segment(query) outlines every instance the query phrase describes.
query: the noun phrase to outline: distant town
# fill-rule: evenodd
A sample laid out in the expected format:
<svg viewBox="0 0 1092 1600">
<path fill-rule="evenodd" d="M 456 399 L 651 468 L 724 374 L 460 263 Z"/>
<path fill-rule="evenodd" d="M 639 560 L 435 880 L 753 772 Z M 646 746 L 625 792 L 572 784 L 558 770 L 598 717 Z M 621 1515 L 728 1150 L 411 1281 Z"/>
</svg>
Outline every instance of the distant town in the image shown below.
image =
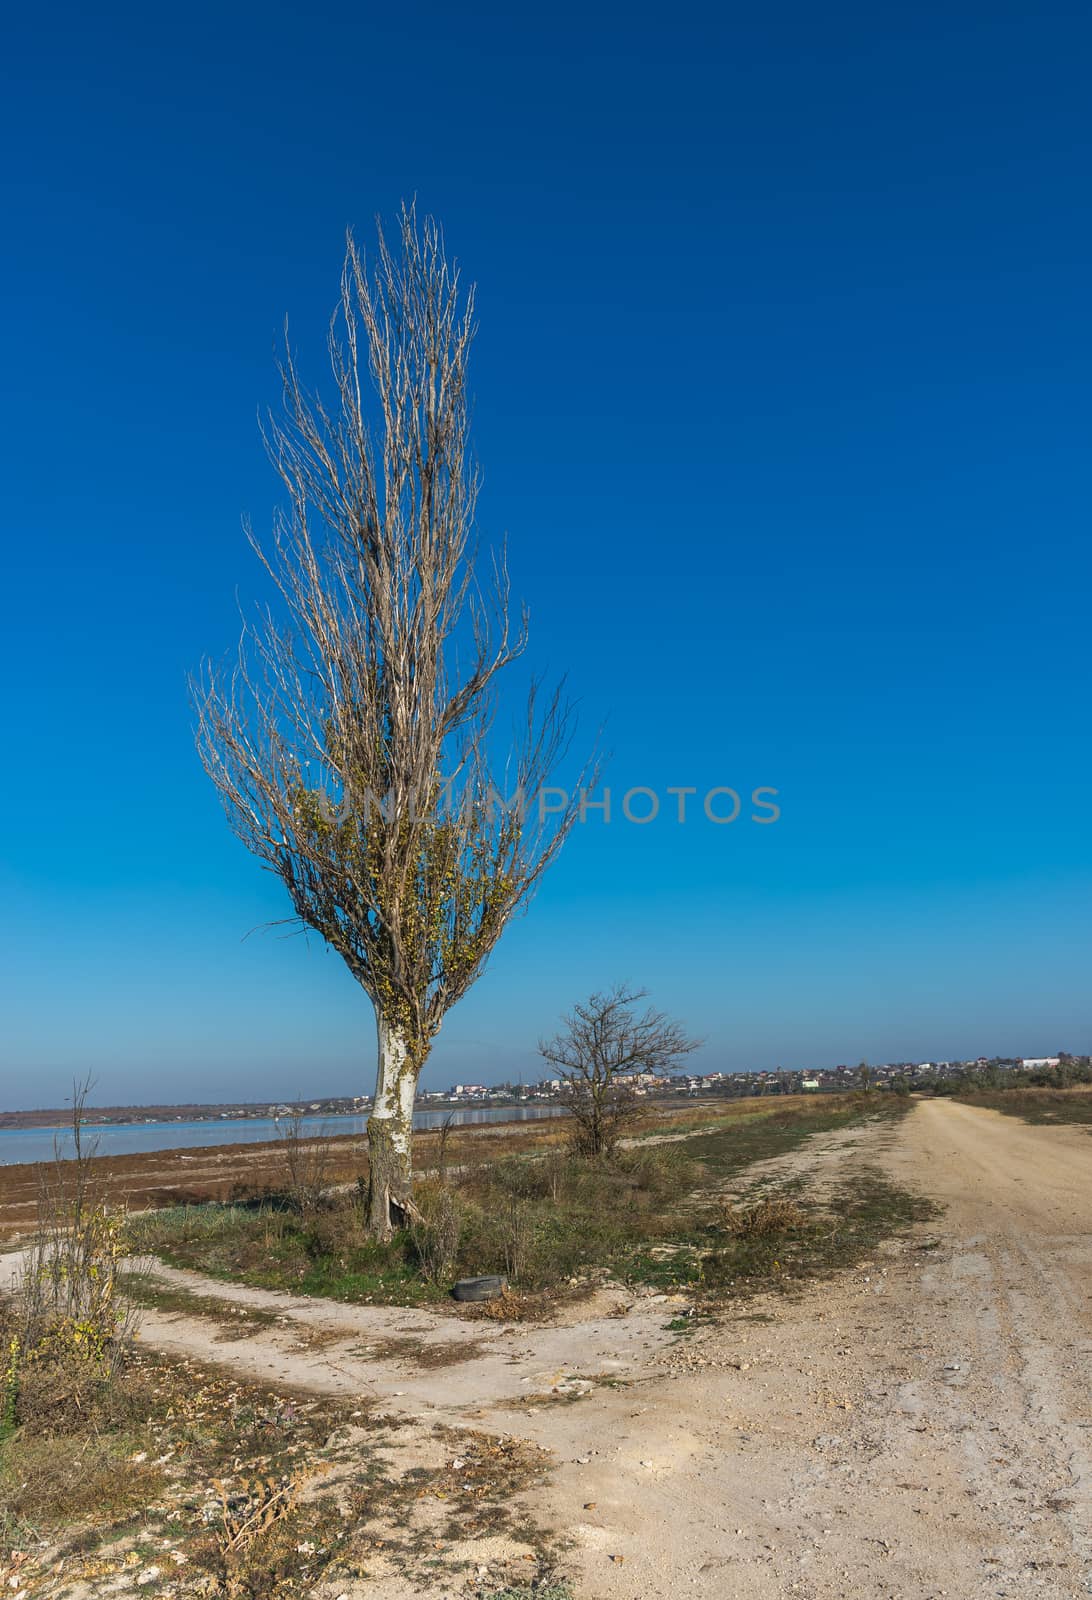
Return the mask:
<svg viewBox="0 0 1092 1600">
<path fill-rule="evenodd" d="M 1087 1073 L 1091 1058 L 1062 1052 L 1054 1056 L 1027 1058 L 980 1057 L 972 1060 L 843 1065 L 831 1068 L 724 1071 L 666 1076 L 635 1074 L 626 1079 L 636 1095 L 654 1099 L 697 1098 L 832 1093 L 863 1089 L 902 1093 L 931 1088 L 966 1077 L 1017 1072 L 1055 1074 L 1069 1066 Z M 322 1096 L 298 1101 L 86 1107 L 84 1121 L 93 1125 L 143 1124 L 283 1119 L 292 1115 L 314 1118 L 368 1115 L 371 1096 Z M 447 1089 L 418 1092 L 417 1108 L 440 1112 L 464 1107 L 499 1108 L 561 1103 L 564 1085 L 555 1077 L 532 1082 L 456 1083 Z M 69 1110 L 51 1109 L 0 1112 L 0 1129 L 61 1126 L 69 1120 Z"/>
</svg>

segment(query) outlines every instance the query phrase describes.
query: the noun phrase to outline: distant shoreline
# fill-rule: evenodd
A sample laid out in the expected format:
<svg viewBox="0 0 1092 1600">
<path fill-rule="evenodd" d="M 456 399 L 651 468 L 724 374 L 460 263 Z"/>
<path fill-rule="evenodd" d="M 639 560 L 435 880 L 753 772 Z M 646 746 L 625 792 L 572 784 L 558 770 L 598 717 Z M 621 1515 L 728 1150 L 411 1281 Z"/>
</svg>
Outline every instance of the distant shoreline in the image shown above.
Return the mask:
<svg viewBox="0 0 1092 1600">
<path fill-rule="evenodd" d="M 95 1122 L 83 1128 L 84 1153 L 101 1159 L 112 1160 L 168 1154 L 172 1152 L 256 1149 L 283 1150 L 283 1124 L 266 1114 L 260 1117 L 219 1117 L 155 1121 L 143 1118 L 126 1122 Z M 522 1124 L 564 1116 L 563 1108 L 554 1104 L 512 1105 L 458 1104 L 449 1107 L 434 1103 L 416 1107 L 412 1124 L 418 1133 L 441 1128 L 448 1121 L 460 1127 L 487 1125 Z M 73 1155 L 72 1128 L 63 1126 L 0 1127 L 0 1171 Z M 332 1145 L 364 1146 L 369 1111 L 364 1108 L 349 1114 L 310 1112 L 300 1118 L 300 1128 L 307 1139 L 327 1138 Z"/>
<path fill-rule="evenodd" d="M 371 1109 L 371 1097 L 327 1097 L 315 1101 L 172 1105 L 86 1107 L 82 1122 L 87 1129 L 138 1126 L 169 1126 L 180 1123 L 207 1122 L 211 1123 L 265 1121 L 276 1115 L 301 1115 L 307 1118 L 366 1117 Z M 30 1130 L 63 1131 L 71 1128 L 72 1114 L 70 1109 L 49 1108 L 20 1111 L 0 1111 L 0 1132 Z M 454 1109 L 519 1109 L 526 1106 L 551 1104 L 543 1100 L 444 1098 L 418 1102 L 417 1109 L 444 1112 Z"/>
</svg>

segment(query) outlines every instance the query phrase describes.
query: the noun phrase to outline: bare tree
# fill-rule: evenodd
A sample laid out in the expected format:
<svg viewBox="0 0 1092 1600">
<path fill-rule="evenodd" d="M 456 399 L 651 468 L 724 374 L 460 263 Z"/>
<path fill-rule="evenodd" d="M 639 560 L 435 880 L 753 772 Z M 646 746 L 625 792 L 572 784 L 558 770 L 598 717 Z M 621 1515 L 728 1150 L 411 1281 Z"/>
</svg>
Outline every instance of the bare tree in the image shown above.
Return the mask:
<svg viewBox="0 0 1092 1600">
<path fill-rule="evenodd" d="M 648 992 L 620 986 L 593 995 L 564 1018 L 564 1030 L 551 1040 L 539 1043 L 540 1054 L 560 1077 L 562 1102 L 573 1116 L 576 1126 L 575 1144 L 580 1153 L 592 1156 L 610 1156 L 626 1123 L 639 1108 L 633 1078 L 637 1072 L 661 1073 L 698 1046 L 701 1041 L 688 1038 L 682 1025 L 650 1007 L 638 1014 L 635 1008 Z"/>
<path fill-rule="evenodd" d="M 317 1132 L 308 1129 L 302 1107 L 288 1108 L 274 1118 L 275 1136 L 282 1154 L 287 1191 L 292 1202 L 304 1217 L 312 1215 L 319 1206 L 326 1186 L 333 1153 L 331 1128 L 324 1123 Z"/>
<path fill-rule="evenodd" d="M 350 236 L 328 344 L 335 404 L 305 391 L 290 349 L 282 361 L 284 415 L 264 430 L 269 454 L 288 495 L 268 548 L 247 533 L 278 594 L 273 607 L 244 629 L 238 662 L 229 673 L 206 667 L 193 687 L 200 753 L 237 835 L 286 885 L 298 924 L 322 934 L 372 1000 L 377 1020 L 378 1067 L 369 1134 L 371 1227 L 380 1238 L 411 1213 L 411 1119 L 418 1077 L 445 1014 L 474 983 L 511 916 L 526 903 L 578 814 L 579 792 L 546 788 L 570 741 L 570 713 L 559 692 L 543 695 L 533 682 L 518 714 L 515 739 L 497 751 L 498 675 L 521 656 L 528 641 L 525 610 L 513 623 L 504 555 L 489 561 L 486 581 L 475 573 L 478 472 L 470 456 L 467 364 L 474 331 L 472 288 L 464 293 L 436 223 L 402 207 L 397 249 L 390 249 L 380 227 L 375 260 L 367 265 Z"/>
</svg>

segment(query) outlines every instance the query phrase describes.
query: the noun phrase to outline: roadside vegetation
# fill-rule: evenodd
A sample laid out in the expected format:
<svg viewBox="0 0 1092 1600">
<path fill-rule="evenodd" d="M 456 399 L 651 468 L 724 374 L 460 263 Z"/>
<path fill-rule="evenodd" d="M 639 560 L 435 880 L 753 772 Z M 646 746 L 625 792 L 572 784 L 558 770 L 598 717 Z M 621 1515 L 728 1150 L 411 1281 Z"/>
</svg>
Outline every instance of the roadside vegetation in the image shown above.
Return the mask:
<svg viewBox="0 0 1092 1600">
<path fill-rule="evenodd" d="M 867 1094 L 788 1103 L 775 1099 L 703 1113 L 698 1127 L 658 1139 L 653 1133 L 604 1159 L 558 1143 L 543 1150 L 484 1160 L 479 1151 L 416 1184 L 417 1219 L 381 1244 L 369 1235 L 363 1185 L 327 1194 L 317 1206 L 302 1207 L 290 1189 L 247 1204 L 181 1206 L 134 1219 L 130 1233 L 134 1250 L 228 1281 L 365 1303 L 425 1304 L 444 1300 L 458 1277 L 498 1272 L 509 1278 L 512 1302 L 537 1303 L 607 1275 L 629 1284 L 723 1292 L 794 1280 L 838 1266 L 923 1214 L 920 1202 L 878 1177 L 856 1176 L 820 1207 L 800 1195 L 780 1227 L 742 1228 L 720 1203 L 723 1193 L 751 1164 L 786 1154 L 812 1135 L 903 1115 L 907 1103 L 894 1096 Z"/>
<path fill-rule="evenodd" d="M 1092 1058 L 1063 1056 L 1056 1067 L 1044 1067 L 1028 1071 L 986 1067 L 936 1085 L 935 1092 L 950 1095 L 965 1103 L 999 1111 L 1035 1124 L 1068 1123 L 1092 1125 Z"/>
<path fill-rule="evenodd" d="M 1037 1124 L 1060 1124 L 1071 1123 L 1092 1126 L 1092 1086 L 1051 1089 L 1035 1087 L 1015 1087 L 1011 1089 L 964 1089 L 956 1096 L 961 1102 L 995 1110 Z"/>
</svg>

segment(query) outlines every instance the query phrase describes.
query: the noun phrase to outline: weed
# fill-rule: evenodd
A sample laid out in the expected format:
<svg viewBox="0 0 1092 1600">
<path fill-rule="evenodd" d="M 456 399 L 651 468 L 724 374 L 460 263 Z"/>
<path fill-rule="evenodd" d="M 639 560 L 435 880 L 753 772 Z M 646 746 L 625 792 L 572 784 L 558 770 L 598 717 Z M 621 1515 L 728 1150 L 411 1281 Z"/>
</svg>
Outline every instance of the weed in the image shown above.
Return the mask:
<svg viewBox="0 0 1092 1600">
<path fill-rule="evenodd" d="M 809 1214 L 794 1205 L 795 1221 L 783 1227 L 735 1228 L 731 1211 L 704 1261 L 704 1283 L 713 1291 L 729 1288 L 736 1291 L 748 1285 L 786 1286 L 845 1267 L 863 1259 L 880 1241 L 936 1214 L 936 1205 L 889 1182 L 882 1173 L 867 1168 L 837 1188 L 825 1214 Z"/>
<path fill-rule="evenodd" d="M 574 1600 L 573 1592 L 566 1583 L 558 1583 L 539 1587 L 521 1585 L 491 1592 L 487 1600 Z"/>
<path fill-rule="evenodd" d="M 749 1205 L 725 1204 L 721 1223 L 726 1232 L 737 1238 L 755 1238 L 797 1230 L 806 1225 L 806 1215 L 799 1205 L 785 1195 L 765 1197 Z"/>
<path fill-rule="evenodd" d="M 458 1254 L 464 1219 L 464 1207 L 461 1197 L 441 1180 L 437 1185 L 420 1189 L 415 1197 L 420 1215 L 409 1228 L 409 1238 L 425 1281 L 431 1284 L 440 1285 L 450 1280 Z"/>
<path fill-rule="evenodd" d="M 8 1357 L 0 1387 L 0 1444 L 11 1436 L 17 1425 L 17 1402 L 18 1398 L 20 1359 L 22 1351 L 21 1341 L 18 1334 L 12 1334 L 8 1341 Z"/>
<path fill-rule="evenodd" d="M 279 1479 L 267 1478 L 244 1482 L 233 1491 L 219 1479 L 212 1481 L 220 1509 L 220 1521 L 216 1531 L 216 1549 L 219 1559 L 219 1588 L 227 1596 L 253 1596 L 266 1593 L 274 1594 L 276 1579 L 283 1565 L 284 1555 L 277 1547 L 281 1542 L 273 1536 L 281 1531 L 278 1526 L 295 1508 L 301 1484 L 299 1476 L 285 1475 Z"/>
<path fill-rule="evenodd" d="M 311 1215 L 318 1206 L 328 1181 L 332 1160 L 331 1135 L 328 1128 L 322 1127 L 317 1134 L 307 1129 L 302 1112 L 295 1109 L 280 1116 L 275 1121 L 277 1141 L 283 1153 L 287 1192 L 290 1202 L 304 1215 Z"/>
</svg>

